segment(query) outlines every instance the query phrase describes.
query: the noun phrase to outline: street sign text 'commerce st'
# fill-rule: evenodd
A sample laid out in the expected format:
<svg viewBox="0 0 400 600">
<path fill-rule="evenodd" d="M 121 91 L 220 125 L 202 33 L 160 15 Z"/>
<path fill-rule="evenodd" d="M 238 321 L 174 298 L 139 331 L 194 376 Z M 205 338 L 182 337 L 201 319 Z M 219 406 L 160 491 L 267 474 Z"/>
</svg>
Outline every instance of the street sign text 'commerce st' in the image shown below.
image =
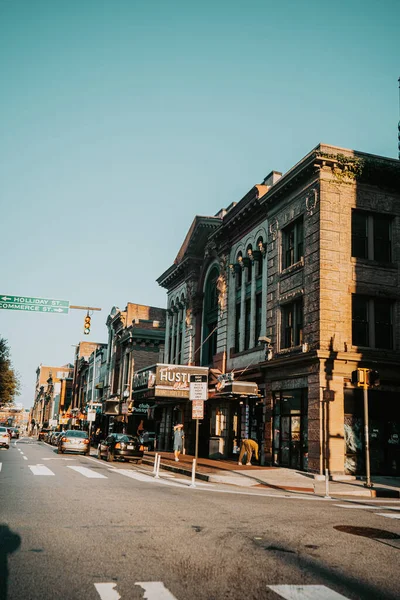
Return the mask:
<svg viewBox="0 0 400 600">
<path fill-rule="evenodd" d="M 27 297 L 14 295 L 0 294 L 0 309 L 9 310 L 18 310 L 36 312 L 68 314 L 69 310 L 69 301 L 44 298 Z"/>
</svg>

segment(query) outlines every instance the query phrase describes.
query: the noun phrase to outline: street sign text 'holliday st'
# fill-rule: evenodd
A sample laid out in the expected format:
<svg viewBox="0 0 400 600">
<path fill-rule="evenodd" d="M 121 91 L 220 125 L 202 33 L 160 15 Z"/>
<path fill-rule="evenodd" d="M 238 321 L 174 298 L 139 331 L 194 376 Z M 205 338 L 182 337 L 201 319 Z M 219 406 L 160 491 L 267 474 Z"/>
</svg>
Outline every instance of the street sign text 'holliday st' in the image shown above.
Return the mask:
<svg viewBox="0 0 400 600">
<path fill-rule="evenodd" d="M 69 310 L 69 301 L 44 298 L 26 297 L 22 296 L 2 294 L 0 297 L 0 309 L 9 310 L 18 310 L 34 312 L 68 314 Z"/>
</svg>

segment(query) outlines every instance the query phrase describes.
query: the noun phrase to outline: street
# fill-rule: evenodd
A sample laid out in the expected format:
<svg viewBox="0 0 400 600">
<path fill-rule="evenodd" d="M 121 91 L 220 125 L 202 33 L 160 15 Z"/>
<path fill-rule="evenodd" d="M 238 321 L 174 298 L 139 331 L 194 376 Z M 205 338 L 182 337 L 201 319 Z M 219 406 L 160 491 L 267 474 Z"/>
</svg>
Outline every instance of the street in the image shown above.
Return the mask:
<svg viewBox="0 0 400 600">
<path fill-rule="evenodd" d="M 23 438 L 6 450 L 0 450 L 0 600 L 49 600 L 53 598 L 95 600 L 126 600 L 145 598 L 152 600 L 215 600 L 224 598 L 322 600 L 399 598 L 400 502 L 395 500 L 333 500 L 259 490 L 243 491 L 231 486 L 200 482 L 192 489 L 188 478 L 163 472 L 155 480 L 151 467 L 120 462 L 108 463 L 95 458 L 70 454 L 58 455 L 53 447 L 32 438 Z"/>
</svg>

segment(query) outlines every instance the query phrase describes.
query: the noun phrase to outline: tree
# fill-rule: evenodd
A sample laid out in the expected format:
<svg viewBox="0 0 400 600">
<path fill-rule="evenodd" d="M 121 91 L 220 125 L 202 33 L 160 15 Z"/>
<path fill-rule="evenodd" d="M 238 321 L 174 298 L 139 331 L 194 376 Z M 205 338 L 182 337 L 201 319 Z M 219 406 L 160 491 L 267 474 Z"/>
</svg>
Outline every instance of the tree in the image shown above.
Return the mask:
<svg viewBox="0 0 400 600">
<path fill-rule="evenodd" d="M 12 404 L 16 395 L 20 392 L 20 383 L 18 374 L 15 371 L 12 366 L 10 358 L 10 351 L 7 340 L 0 337 L 0 407 L 8 404 Z"/>
</svg>

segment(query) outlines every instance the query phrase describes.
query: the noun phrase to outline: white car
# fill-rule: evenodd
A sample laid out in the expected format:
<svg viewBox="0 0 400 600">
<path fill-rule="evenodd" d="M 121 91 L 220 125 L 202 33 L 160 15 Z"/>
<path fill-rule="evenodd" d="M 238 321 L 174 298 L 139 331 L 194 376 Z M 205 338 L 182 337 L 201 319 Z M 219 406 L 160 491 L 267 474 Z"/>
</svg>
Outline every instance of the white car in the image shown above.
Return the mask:
<svg viewBox="0 0 400 600">
<path fill-rule="evenodd" d="M 0 447 L 4 447 L 8 449 L 10 445 L 10 435 L 8 429 L 5 427 L 0 426 Z"/>
</svg>

